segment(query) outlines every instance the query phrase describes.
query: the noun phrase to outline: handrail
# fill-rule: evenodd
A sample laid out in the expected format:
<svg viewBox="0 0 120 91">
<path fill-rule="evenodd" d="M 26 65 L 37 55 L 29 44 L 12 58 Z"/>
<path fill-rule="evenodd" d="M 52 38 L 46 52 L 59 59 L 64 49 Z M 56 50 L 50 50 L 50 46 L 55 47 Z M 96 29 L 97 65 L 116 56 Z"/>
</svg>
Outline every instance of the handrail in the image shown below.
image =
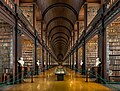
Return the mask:
<svg viewBox="0 0 120 91">
<path fill-rule="evenodd" d="M 108 9 L 118 0 L 105 0 L 105 4 L 107 10 Z"/>
<path fill-rule="evenodd" d="M 15 10 L 15 6 L 13 5 L 15 5 L 13 0 L 0 0 L 3 2 L 1 3 L 6 3 L 7 4 L 6 7 L 7 5 L 13 10 Z"/>
</svg>

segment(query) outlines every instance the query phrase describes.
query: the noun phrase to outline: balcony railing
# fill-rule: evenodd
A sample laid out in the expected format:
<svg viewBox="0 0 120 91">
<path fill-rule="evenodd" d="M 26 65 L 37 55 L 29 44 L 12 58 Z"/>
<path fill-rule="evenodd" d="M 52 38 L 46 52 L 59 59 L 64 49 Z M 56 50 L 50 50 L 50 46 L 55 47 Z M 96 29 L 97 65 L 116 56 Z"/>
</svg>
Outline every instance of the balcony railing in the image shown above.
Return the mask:
<svg viewBox="0 0 120 91">
<path fill-rule="evenodd" d="M 13 10 L 15 10 L 15 6 L 13 5 L 15 5 L 13 0 L 3 0 L 3 2 L 4 2 Z"/>
<path fill-rule="evenodd" d="M 108 9 L 118 0 L 105 0 L 105 4 L 107 10 Z"/>
</svg>

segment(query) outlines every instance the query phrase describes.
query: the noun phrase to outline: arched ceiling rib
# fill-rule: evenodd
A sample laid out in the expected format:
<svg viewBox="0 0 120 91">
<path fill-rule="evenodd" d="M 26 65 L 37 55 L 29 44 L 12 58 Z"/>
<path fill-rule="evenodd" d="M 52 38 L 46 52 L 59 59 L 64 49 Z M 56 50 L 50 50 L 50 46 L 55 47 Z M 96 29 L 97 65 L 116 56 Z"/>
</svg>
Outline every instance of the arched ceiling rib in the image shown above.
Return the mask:
<svg viewBox="0 0 120 91">
<path fill-rule="evenodd" d="M 54 8 L 59 7 L 64 7 L 70 10 L 75 14 L 76 18 L 78 18 L 78 14 L 76 10 L 70 5 L 66 3 L 55 3 L 46 8 L 42 14 L 43 16 L 42 15 L 43 20 L 48 11 Z"/>
<path fill-rule="evenodd" d="M 52 41 L 53 44 L 58 41 L 62 41 L 63 42 L 67 45 L 67 40 L 63 37 L 55 37 L 57 38 Z"/>
<path fill-rule="evenodd" d="M 53 34 L 51 38 L 51 41 L 55 35 L 56 36 L 61 35 L 61 34 L 65 36 L 69 39 L 69 37 L 66 33 L 62 32 L 57 32 Z"/>
<path fill-rule="evenodd" d="M 72 21 L 65 17 L 61 16 L 57 17 L 55 17 L 48 22 L 46 26 L 46 30 L 48 30 L 48 26 L 53 22 L 56 20 L 60 20 L 60 19 L 68 22 L 68 24 L 69 22 L 71 26 L 74 30 L 74 23 L 73 25 Z"/>
<path fill-rule="evenodd" d="M 78 19 L 78 15 L 80 6 L 80 0 L 38 0 L 38 5 L 39 3 L 42 13 L 42 19 L 45 21 L 46 25 L 46 30 L 48 38 L 48 39 L 53 50 L 55 54 L 58 58 L 59 60 L 63 60 L 63 58 L 67 51 L 69 46 L 69 42 L 70 42 L 69 40 L 71 36 L 72 32 L 74 28 L 74 25 L 77 19 Z"/>
<path fill-rule="evenodd" d="M 47 32 L 48 39 L 51 49 L 53 49 L 53 50 L 55 54 L 57 58 L 58 56 L 58 60 L 62 60 L 62 59 L 67 51 L 69 47 L 70 41 L 72 35 L 71 35 L 74 28 L 74 25 L 77 19 L 79 19 L 79 21 L 84 21 L 84 8 L 82 8 L 80 9 L 81 2 L 85 1 L 83 0 L 17 0 L 20 2 L 20 6 L 26 6 L 33 5 L 34 2 L 37 1 L 37 5 L 39 6 L 36 11 L 37 11 L 36 15 L 36 19 L 37 21 L 44 20 L 45 24 L 44 25 L 44 30 L 47 30 L 44 32 Z M 87 6 L 91 5 L 89 3 L 92 3 L 95 7 L 95 3 L 100 4 L 101 2 L 101 0 L 87 0 L 88 2 L 89 5 Z M 80 15 L 79 15 L 79 11 L 80 11 Z M 78 18 L 78 14 L 79 16 Z"/>
<path fill-rule="evenodd" d="M 67 30 L 68 34 L 72 35 L 71 34 L 71 30 L 65 26 L 63 25 L 59 25 L 55 26 L 51 29 L 48 31 L 48 38 L 52 32 L 53 32 L 53 33 L 57 31 L 57 30 L 55 29 L 60 29 L 58 31 L 63 31 L 61 29 L 64 28 L 64 32 L 66 32 Z"/>
</svg>

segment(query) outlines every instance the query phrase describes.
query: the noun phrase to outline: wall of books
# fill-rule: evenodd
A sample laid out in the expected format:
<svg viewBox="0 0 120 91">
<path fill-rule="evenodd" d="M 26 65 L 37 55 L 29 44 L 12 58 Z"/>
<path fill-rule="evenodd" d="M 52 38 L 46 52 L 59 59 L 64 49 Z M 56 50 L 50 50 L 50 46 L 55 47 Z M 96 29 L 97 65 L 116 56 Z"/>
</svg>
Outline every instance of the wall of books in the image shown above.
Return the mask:
<svg viewBox="0 0 120 91">
<path fill-rule="evenodd" d="M 38 33 L 39 36 L 41 36 L 41 21 L 36 21 L 36 29 Z"/>
<path fill-rule="evenodd" d="M 120 17 L 117 18 L 117 19 L 110 24 L 107 28 L 107 46 L 108 44 L 107 49 L 107 55 L 108 53 L 107 57 L 107 61 L 109 61 L 109 77 L 111 81 L 119 81 L 120 83 Z"/>
<path fill-rule="evenodd" d="M 78 55 L 78 65 L 79 63 L 78 68 L 81 69 L 82 63 L 82 48 L 83 47 L 79 48 Z"/>
<path fill-rule="evenodd" d="M 81 36 L 84 29 L 84 21 L 80 21 L 79 24 L 79 38 Z"/>
<path fill-rule="evenodd" d="M 22 11 L 27 20 L 31 23 L 32 26 L 33 24 L 33 6 L 32 5 L 30 6 L 20 6 L 20 8 Z"/>
<path fill-rule="evenodd" d="M 81 36 L 84 29 L 84 4 L 81 8 L 79 14 L 79 18 L 78 16 L 79 20 L 79 38 Z"/>
<path fill-rule="evenodd" d="M 74 68 L 75 70 L 76 60 L 76 50 L 74 53 Z"/>
<path fill-rule="evenodd" d="M 29 66 L 31 69 L 33 67 L 33 63 L 34 53 L 34 45 L 32 41 L 28 39 L 25 35 L 22 35 L 22 56 L 25 63 L 24 66 L 27 67 Z"/>
<path fill-rule="evenodd" d="M 13 27 L 7 23 L 5 22 L 1 19 L 0 20 L 0 77 L 3 75 L 3 73 L 8 73 L 12 72 L 13 64 Z M 0 82 L 1 82 L 1 78 L 0 78 Z"/>
<path fill-rule="evenodd" d="M 37 50 L 37 61 L 39 64 L 39 69 L 43 69 L 42 68 L 42 49 L 41 45 L 38 45 Z M 39 70 L 39 71 L 40 71 L 41 70 Z"/>
<path fill-rule="evenodd" d="M 90 40 L 87 42 L 86 47 L 86 65 L 87 67 L 91 67 L 95 66 L 96 59 L 98 58 L 98 36 L 97 35 L 95 36 Z"/>
<path fill-rule="evenodd" d="M 88 26 L 90 23 L 96 15 L 98 10 L 99 10 L 100 6 L 100 4 L 98 4 L 88 3 L 88 12 L 87 10 L 88 15 L 87 20 L 88 18 Z"/>
</svg>

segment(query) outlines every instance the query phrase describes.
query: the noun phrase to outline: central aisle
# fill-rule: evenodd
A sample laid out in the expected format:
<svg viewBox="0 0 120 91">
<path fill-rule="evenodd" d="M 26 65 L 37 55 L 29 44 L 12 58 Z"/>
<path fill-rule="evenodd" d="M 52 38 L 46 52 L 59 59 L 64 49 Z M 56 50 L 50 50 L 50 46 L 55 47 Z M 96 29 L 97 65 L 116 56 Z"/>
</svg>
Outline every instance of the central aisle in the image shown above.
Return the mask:
<svg viewBox="0 0 120 91">
<path fill-rule="evenodd" d="M 63 81 L 56 81 L 56 75 L 55 77 L 54 72 L 55 68 L 50 70 L 49 70 L 44 73 L 43 73 L 36 77 L 34 77 L 34 83 L 30 83 L 31 80 L 29 79 L 27 79 L 24 83 L 12 86 L 9 90 L 6 91 L 111 91 L 110 89 L 100 84 L 92 82 L 85 82 L 85 78 L 78 74 L 75 74 L 75 72 L 69 69 L 65 69 L 67 70 L 67 75 L 65 75 L 65 80 Z"/>
</svg>

